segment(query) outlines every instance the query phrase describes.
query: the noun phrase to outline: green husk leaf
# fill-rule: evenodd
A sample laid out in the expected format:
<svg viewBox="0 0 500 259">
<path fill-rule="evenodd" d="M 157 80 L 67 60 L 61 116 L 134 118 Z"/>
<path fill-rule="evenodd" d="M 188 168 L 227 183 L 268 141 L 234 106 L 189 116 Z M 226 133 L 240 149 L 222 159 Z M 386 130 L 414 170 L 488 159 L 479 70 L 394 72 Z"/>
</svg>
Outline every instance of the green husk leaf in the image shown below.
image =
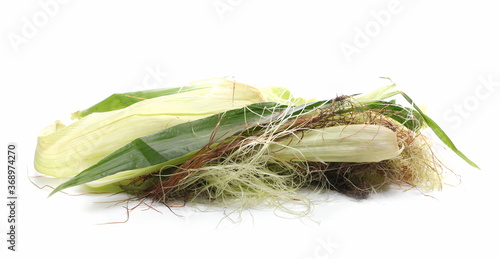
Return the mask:
<svg viewBox="0 0 500 259">
<path fill-rule="evenodd" d="M 460 157 L 470 165 L 478 169 L 480 169 L 478 165 L 476 164 L 471 160 L 456 147 L 452 141 L 436 122 L 426 115 L 423 112 L 413 101 L 408 95 L 403 92 L 399 91 L 399 92 L 413 107 L 420 115 L 427 125 L 429 126 L 442 142 L 446 145 Z"/>
<path fill-rule="evenodd" d="M 413 131 L 418 131 L 423 126 L 424 120 L 420 113 L 412 109 L 410 109 L 394 103 L 394 102 L 379 101 L 377 102 L 373 102 L 366 105 L 368 108 L 376 110 L 400 123 L 407 128 Z"/>
<path fill-rule="evenodd" d="M 389 111 L 397 111 L 399 113 L 395 116 L 392 115 L 390 117 L 401 123 L 411 130 L 418 130 L 420 126 L 424 126 L 420 123 L 423 121 L 437 135 L 439 139 L 460 157 L 470 165 L 479 169 L 478 165 L 476 164 L 466 156 L 458 149 L 447 135 L 436 122 L 429 117 L 415 104 L 411 98 L 402 91 L 394 90 L 396 85 L 389 77 L 382 77 L 380 78 L 389 80 L 393 83 L 388 86 L 382 87 L 366 94 L 352 96 L 359 102 L 371 108 L 380 109 L 387 109 Z M 404 97 L 412 106 L 414 110 L 395 104 L 395 102 L 383 102 L 382 100 L 392 97 L 399 94 Z M 384 115 L 390 115 L 391 112 L 387 114 L 383 111 Z M 417 119 L 408 119 L 412 117 Z"/>
<path fill-rule="evenodd" d="M 113 94 L 100 102 L 84 110 L 79 111 L 72 113 L 72 119 L 79 119 L 84 117 L 95 112 L 103 112 L 116 110 L 120 109 L 125 108 L 133 104 L 144 100 L 153 98 L 163 96 L 186 92 L 202 89 L 210 87 L 205 85 L 191 85 L 193 86 L 188 86 L 172 88 L 153 89 L 151 90 L 138 91 L 123 93 Z"/>
</svg>

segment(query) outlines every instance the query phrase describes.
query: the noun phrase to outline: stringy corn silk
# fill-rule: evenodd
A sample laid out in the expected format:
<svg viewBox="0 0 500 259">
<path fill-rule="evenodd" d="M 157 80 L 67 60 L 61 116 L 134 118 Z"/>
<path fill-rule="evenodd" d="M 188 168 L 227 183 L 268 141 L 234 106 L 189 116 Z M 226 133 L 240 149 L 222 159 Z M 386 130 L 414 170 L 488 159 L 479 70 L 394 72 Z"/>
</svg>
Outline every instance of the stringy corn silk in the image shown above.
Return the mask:
<svg viewBox="0 0 500 259">
<path fill-rule="evenodd" d="M 369 194 L 392 185 L 406 186 L 424 191 L 441 188 L 441 175 L 445 169 L 432 151 L 430 141 L 423 135 L 410 130 L 380 112 L 373 110 L 362 109 L 345 97 L 337 97 L 330 106 L 321 108 L 317 111 L 279 122 L 266 125 L 252 135 L 239 134 L 229 141 L 214 148 L 208 148 L 179 167 L 166 178 L 160 174 L 153 174 L 149 177 L 156 177 L 157 183 L 144 193 L 144 197 L 151 197 L 155 200 L 169 205 L 180 201 L 236 207 L 242 209 L 261 206 L 272 206 L 293 214 L 304 215 L 311 211 L 312 202 L 309 195 L 303 195 L 299 190 L 306 188 L 316 193 L 328 189 L 332 189 L 357 198 L 365 198 Z M 277 139 L 309 129 L 350 124 L 371 124 L 384 126 L 396 132 L 400 146 L 404 147 L 404 151 L 396 158 L 374 163 L 345 163 L 293 162 L 274 157 L 269 151 L 269 146 Z M 305 209 L 298 212 L 287 208 L 290 203 L 298 203 L 305 205 Z"/>
</svg>

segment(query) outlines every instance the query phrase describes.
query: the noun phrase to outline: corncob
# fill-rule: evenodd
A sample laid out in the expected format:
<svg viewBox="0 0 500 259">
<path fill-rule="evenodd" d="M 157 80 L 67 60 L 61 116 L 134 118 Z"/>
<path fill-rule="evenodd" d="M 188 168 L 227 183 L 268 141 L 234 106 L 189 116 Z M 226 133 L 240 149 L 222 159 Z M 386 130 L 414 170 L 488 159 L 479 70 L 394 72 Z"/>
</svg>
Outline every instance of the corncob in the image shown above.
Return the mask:
<svg viewBox="0 0 500 259">
<path fill-rule="evenodd" d="M 302 188 L 317 184 L 351 194 L 367 193 L 389 184 L 434 188 L 440 185 L 440 176 L 443 168 L 430 149 L 429 141 L 419 132 L 422 127 L 430 127 L 444 143 L 472 166 L 478 166 L 460 152 L 437 124 L 420 110 L 406 94 L 394 90 L 394 84 L 363 95 L 341 96 L 331 100 L 315 101 L 292 97 L 287 89 L 276 87 L 261 89 L 225 80 L 207 80 L 192 85 L 186 90 L 157 90 L 152 93 L 131 93 L 113 96 L 90 108 L 72 115 L 80 120 L 66 127 L 58 121 L 44 130 L 39 138 L 35 159 L 35 167 L 41 173 L 57 177 L 75 176 L 56 188 L 52 194 L 69 187 L 85 184 L 94 187 L 117 185 L 125 190 L 166 203 L 174 199 L 194 199 L 202 196 L 211 200 L 225 201 L 244 197 L 255 200 L 285 197 L 294 200 L 290 194 Z M 400 93 L 412 105 L 408 107 L 384 100 Z"/>
</svg>

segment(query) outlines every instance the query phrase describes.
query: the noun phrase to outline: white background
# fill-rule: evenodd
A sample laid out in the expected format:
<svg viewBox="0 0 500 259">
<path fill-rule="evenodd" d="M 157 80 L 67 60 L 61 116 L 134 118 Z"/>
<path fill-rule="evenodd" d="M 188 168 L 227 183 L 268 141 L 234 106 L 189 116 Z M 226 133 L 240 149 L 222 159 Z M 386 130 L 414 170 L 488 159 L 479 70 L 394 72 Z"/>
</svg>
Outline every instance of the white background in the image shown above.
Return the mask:
<svg viewBox="0 0 500 259">
<path fill-rule="evenodd" d="M 500 69 L 499 4 L 494 1 L 293 1 L 206 0 L 202 1 L 117 1 L 73 0 L 56 2 L 44 1 L 3 1 L 0 5 L 0 28 L 1 142 L 5 151 L 8 141 L 18 142 L 19 191 L 18 228 L 18 253 L 7 251 L 7 206 L 0 207 L 0 253 L 2 258 L 46 257 L 51 258 L 89 257 L 142 258 L 330 258 L 499 258 L 500 229 L 498 203 L 498 144 L 498 117 L 495 106 L 500 100 Z M 462 184 L 431 193 L 433 199 L 415 191 L 392 190 L 359 202 L 333 193 L 328 202 L 319 203 L 309 218 L 284 219 L 275 215 L 272 208 L 243 213 L 240 223 L 232 224 L 222 218 L 223 212 L 200 212 L 188 207 L 175 210 L 179 217 L 160 207 L 161 213 L 141 207 L 131 212 L 128 223 L 98 225 L 127 219 L 126 211 L 121 206 L 97 203 L 102 200 L 117 200 L 100 195 L 70 196 L 59 194 L 47 199 L 49 189 L 40 190 L 28 181 L 28 176 L 38 175 L 32 164 L 37 135 L 43 127 L 58 119 L 69 122 L 69 113 L 89 106 L 114 93 L 153 87 L 172 87 L 207 78 L 226 77 L 252 85 L 266 86 L 275 85 L 289 88 L 298 96 L 330 98 L 340 94 L 363 93 L 388 84 L 381 76 L 390 77 L 437 121 L 463 151 L 482 167 L 479 172 L 451 155 L 447 162 L 462 178 Z M 3 205 L 6 197 L 6 173 L 2 173 L 0 184 Z M 149 70 L 159 70 L 161 75 L 144 86 L 143 81 L 151 76 Z M 346 53 L 346 45 L 355 53 Z"/>
</svg>

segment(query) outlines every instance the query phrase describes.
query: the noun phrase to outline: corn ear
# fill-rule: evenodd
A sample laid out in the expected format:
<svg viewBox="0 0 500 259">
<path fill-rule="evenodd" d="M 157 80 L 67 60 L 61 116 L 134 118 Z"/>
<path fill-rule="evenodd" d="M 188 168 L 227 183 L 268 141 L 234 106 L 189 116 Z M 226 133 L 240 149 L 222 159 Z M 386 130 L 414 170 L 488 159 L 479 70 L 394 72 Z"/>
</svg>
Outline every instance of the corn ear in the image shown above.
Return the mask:
<svg viewBox="0 0 500 259">
<path fill-rule="evenodd" d="M 34 164 L 37 171 L 50 176 L 61 177 L 73 176 L 96 163 L 107 155 L 135 139 L 185 122 L 196 120 L 232 109 L 243 107 L 255 103 L 264 102 L 265 98 L 258 89 L 245 85 L 222 79 L 214 79 L 197 83 L 197 85 L 206 84 L 201 89 L 143 100 L 122 109 L 99 113 L 92 113 L 67 126 L 60 122 L 56 122 L 43 130 L 38 139 Z"/>
<path fill-rule="evenodd" d="M 387 127 L 376 125 L 348 125 L 346 126 L 337 126 L 318 129 L 313 129 L 303 133 L 298 133 L 280 140 L 278 144 L 273 145 L 271 149 L 275 156 L 283 159 L 303 161 L 332 162 L 355 162 L 359 163 L 368 162 L 378 162 L 396 157 L 403 151 L 403 147 L 399 147 L 396 134 Z"/>
<path fill-rule="evenodd" d="M 204 81 L 208 87 L 138 101 L 124 108 L 99 113 L 95 112 L 66 127 L 59 121 L 45 129 L 40 137 L 35 157 L 35 168 L 42 173 L 59 177 L 77 175 L 57 188 L 51 194 L 63 189 L 82 184 L 88 184 L 95 187 L 131 179 L 183 163 L 209 144 L 217 144 L 213 139 L 221 140 L 246 129 L 258 130 L 261 125 L 293 119 L 335 103 L 336 99 L 310 103 L 304 99 L 291 97 L 285 88 L 271 88 L 261 91 L 255 88 L 234 82 L 220 79 Z M 349 125 L 320 129 L 305 130 L 277 141 L 270 145 L 270 152 L 278 158 L 290 160 L 328 162 L 352 162 L 357 163 L 376 162 L 396 157 L 404 150 L 398 143 L 396 134 L 388 128 L 378 125 Z M 344 107 L 337 107 L 340 113 L 358 112 L 368 110 L 388 116 L 413 131 L 418 131 L 421 125 L 427 125 L 448 145 L 463 158 L 468 159 L 457 150 L 444 132 L 413 103 L 403 92 L 393 91 L 393 85 L 369 95 L 345 97 L 355 101 Z M 399 93 L 412 104 L 413 109 L 379 99 L 391 97 Z M 272 100 L 276 103 L 260 103 Z"/>
</svg>

